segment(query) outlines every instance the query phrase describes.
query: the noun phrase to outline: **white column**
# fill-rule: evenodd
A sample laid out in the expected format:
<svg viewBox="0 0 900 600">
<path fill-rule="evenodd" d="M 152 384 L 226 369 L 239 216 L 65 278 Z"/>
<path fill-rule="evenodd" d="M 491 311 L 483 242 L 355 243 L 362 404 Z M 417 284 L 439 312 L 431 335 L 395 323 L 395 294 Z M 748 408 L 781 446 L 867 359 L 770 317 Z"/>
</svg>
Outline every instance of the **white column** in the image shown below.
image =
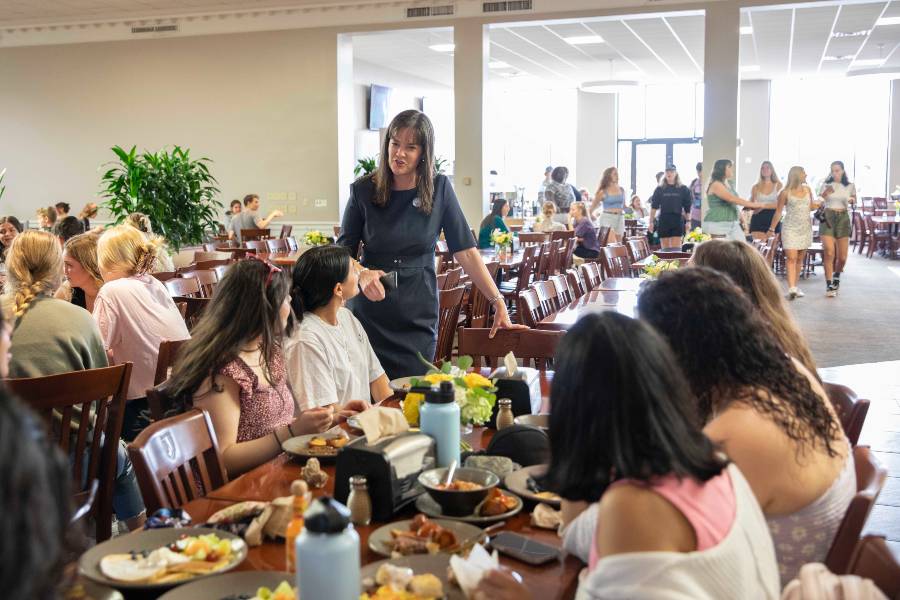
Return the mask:
<svg viewBox="0 0 900 600">
<path fill-rule="evenodd" d="M 739 115 L 739 137 L 742 143 L 738 150 L 738 168 L 736 192 L 743 197 L 748 197 L 750 190 L 757 180 L 761 162 L 770 159 L 770 80 L 746 80 L 740 82 Z M 781 173 L 780 177 L 784 179 L 787 173 Z"/>
<path fill-rule="evenodd" d="M 616 112 L 617 94 L 602 94 L 579 91 L 577 97 L 576 154 L 575 172 L 579 186 L 587 188 L 592 194 L 598 185 L 603 172 L 608 167 L 616 165 L 617 127 Z M 620 175 L 626 179 L 628 174 Z"/>
<path fill-rule="evenodd" d="M 894 189 L 900 184 L 900 79 L 896 79 L 891 82 L 890 127 L 889 135 L 888 180 L 888 194 L 893 193 Z"/>
<path fill-rule="evenodd" d="M 738 127 L 740 8 L 734 0 L 709 3 L 705 10 L 704 91 L 704 116 L 703 149 L 704 179 L 708 180 L 715 162 L 722 157 L 736 162 L 736 170 L 740 170 L 736 160 Z M 708 209 L 704 193 L 703 213 Z"/>
<path fill-rule="evenodd" d="M 455 190 L 469 224 L 474 227 L 483 217 L 487 209 L 488 200 L 483 152 L 485 142 L 484 127 L 484 103 L 488 56 L 488 36 L 486 27 L 482 23 L 466 20 L 454 25 L 454 78 L 455 134 L 454 179 Z"/>
<path fill-rule="evenodd" d="M 353 169 L 355 161 L 354 104 L 353 51 L 352 36 L 348 34 L 339 34 L 337 38 L 337 98 L 338 102 L 337 114 L 338 191 L 337 195 L 339 207 L 338 212 L 338 224 L 342 220 L 344 211 L 349 195 L 350 186 L 354 179 Z"/>
</svg>

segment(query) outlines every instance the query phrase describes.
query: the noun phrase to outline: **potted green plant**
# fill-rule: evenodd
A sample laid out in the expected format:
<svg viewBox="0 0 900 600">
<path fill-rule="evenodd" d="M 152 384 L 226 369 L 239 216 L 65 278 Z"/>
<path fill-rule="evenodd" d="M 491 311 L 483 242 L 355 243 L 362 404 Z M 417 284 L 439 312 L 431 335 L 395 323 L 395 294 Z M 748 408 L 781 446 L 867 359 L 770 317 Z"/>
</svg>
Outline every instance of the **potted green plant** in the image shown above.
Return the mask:
<svg viewBox="0 0 900 600">
<path fill-rule="evenodd" d="M 376 157 L 365 157 L 358 159 L 356 166 L 354 168 L 354 175 L 358 177 L 370 174 L 376 170 L 377 166 Z"/>
<path fill-rule="evenodd" d="M 192 159 L 189 149 L 174 146 L 171 151 L 163 150 L 138 154 L 134 146 L 128 151 L 118 146 L 111 148 L 118 160 L 106 164 L 111 167 L 102 176 L 102 195 L 106 200 L 103 204 L 117 223 L 121 223 L 131 212 L 141 212 L 148 216 L 156 232 L 167 240 L 169 246 L 177 252 L 182 246 L 202 244 L 207 233 L 216 231 L 218 227 L 218 214 L 223 205 L 215 198 L 219 193 L 217 181 L 208 168 L 210 160 L 206 158 Z"/>
<path fill-rule="evenodd" d="M 438 156 L 434 160 L 434 171 L 435 175 L 445 174 L 445 168 L 447 164 L 450 164 L 448 160 Z"/>
</svg>

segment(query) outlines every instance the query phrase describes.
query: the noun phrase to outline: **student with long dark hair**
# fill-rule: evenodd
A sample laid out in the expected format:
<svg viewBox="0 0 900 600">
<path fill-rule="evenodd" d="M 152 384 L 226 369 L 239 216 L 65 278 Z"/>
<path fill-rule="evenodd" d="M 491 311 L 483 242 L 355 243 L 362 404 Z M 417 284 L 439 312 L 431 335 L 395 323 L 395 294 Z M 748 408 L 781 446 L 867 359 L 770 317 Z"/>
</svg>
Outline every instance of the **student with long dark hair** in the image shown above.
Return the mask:
<svg viewBox="0 0 900 600">
<path fill-rule="evenodd" d="M 209 411 L 215 429 L 227 472 L 232 478 L 280 454 L 282 441 L 298 435 L 323 431 L 332 425 L 332 408 L 304 410 L 295 418 L 295 403 L 287 382 L 282 349 L 282 336 L 291 311 L 289 294 L 290 282 L 281 269 L 261 260 L 251 259 L 236 263 L 229 269 L 217 288 L 215 295 L 181 351 L 166 391 L 181 407 L 194 406 Z"/>
<path fill-rule="evenodd" d="M 826 283 L 826 296 L 831 297 L 836 296 L 840 286 L 840 277 L 847 260 L 851 225 L 848 208 L 856 203 L 856 192 L 855 185 L 849 181 L 843 162 L 835 161 L 831 164 L 830 173 L 825 180 L 819 193 L 825 204 L 825 219 L 820 225 L 820 232 L 824 253 L 823 261 Z"/>
<path fill-rule="evenodd" d="M 715 237 L 723 237 L 736 240 L 746 240 L 741 223 L 739 206 L 756 209 L 764 206 L 745 200 L 736 195 L 731 181 L 734 177 L 734 166 L 732 161 L 728 159 L 720 159 L 715 162 L 707 190 L 708 211 L 703 219 L 703 231 Z"/>
<path fill-rule="evenodd" d="M 23 227 L 19 220 L 14 216 L 5 216 L 0 219 L 0 262 L 4 261 L 15 237 L 23 231 Z"/>
<path fill-rule="evenodd" d="M 692 267 L 662 274 L 655 282 L 648 283 L 637 300 L 640 317 L 655 327 L 667 340 L 690 385 L 695 405 L 708 436 L 720 445 L 746 477 L 767 518 L 775 544 L 782 586 L 794 578 L 803 564 L 823 561 L 856 489 L 855 471 L 851 448 L 829 399 L 815 377 L 795 358 L 788 356 L 742 291 L 719 272 L 703 267 Z"/>
<path fill-rule="evenodd" d="M 592 503 L 591 508 L 566 528 L 566 548 L 581 556 L 588 555 L 589 571 L 579 584 L 576 598 L 662 597 L 658 591 L 667 589 L 668 597 L 703 598 L 777 598 L 778 580 L 774 552 L 764 517 L 744 476 L 701 431 L 688 386 L 664 341 L 646 324 L 609 311 L 581 318 L 561 342 L 555 358 L 557 370 L 551 395 L 550 435 L 551 457 L 545 484 L 568 501 Z M 496 600 L 524 600 L 531 597 L 527 588 L 502 571 L 493 571 L 482 580 L 475 597 Z M 654 364 L 650 370 L 634 369 L 636 364 Z M 572 539 L 585 541 L 580 548 L 569 545 Z M 599 379 L 608 385 L 596 386 Z"/>
<path fill-rule="evenodd" d="M 330 245 L 310 248 L 297 261 L 293 269 L 290 293 L 293 316 L 288 326 L 285 347 L 286 368 L 289 382 L 300 409 L 335 405 L 345 417 L 351 412 L 365 410 L 372 401 L 379 402 L 392 395 L 388 380 L 361 324 L 344 304 L 358 294 L 358 275 L 352 267 L 349 251 L 341 246 Z"/>
<path fill-rule="evenodd" d="M 504 199 L 498 199 L 493 201 L 491 212 L 483 219 L 480 225 L 478 241 L 478 247 L 484 249 L 493 247 L 491 237 L 494 230 L 498 229 L 502 232 L 508 232 L 509 230 L 504 220 L 510 210 L 509 203 Z"/>
</svg>

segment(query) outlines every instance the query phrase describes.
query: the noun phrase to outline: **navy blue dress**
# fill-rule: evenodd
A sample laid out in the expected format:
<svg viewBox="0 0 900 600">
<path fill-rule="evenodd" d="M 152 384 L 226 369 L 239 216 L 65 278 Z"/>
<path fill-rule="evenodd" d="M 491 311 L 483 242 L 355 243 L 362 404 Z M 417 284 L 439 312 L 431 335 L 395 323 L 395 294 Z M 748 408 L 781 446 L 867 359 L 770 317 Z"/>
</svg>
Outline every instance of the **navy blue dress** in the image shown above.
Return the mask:
<svg viewBox="0 0 900 600">
<path fill-rule="evenodd" d="M 417 208 L 417 190 L 392 191 L 387 206 L 379 207 L 373 203 L 375 188 L 372 176 L 363 177 L 352 184 L 350 197 L 343 216 L 342 231 L 337 243 L 343 245 L 367 268 L 398 273 L 398 288 L 387 291 L 385 300 L 373 303 L 360 293 L 347 304 L 362 324 L 373 348 L 389 378 L 423 374 L 427 368 L 417 359 L 417 352 L 431 362 L 435 352 L 439 309 L 434 264 L 436 243 L 442 230 L 450 252 L 455 253 L 475 246 L 475 241 L 447 176 L 437 175 L 434 181 L 433 209 L 429 215 Z M 360 241 L 364 246 L 362 257 L 357 256 Z"/>
</svg>

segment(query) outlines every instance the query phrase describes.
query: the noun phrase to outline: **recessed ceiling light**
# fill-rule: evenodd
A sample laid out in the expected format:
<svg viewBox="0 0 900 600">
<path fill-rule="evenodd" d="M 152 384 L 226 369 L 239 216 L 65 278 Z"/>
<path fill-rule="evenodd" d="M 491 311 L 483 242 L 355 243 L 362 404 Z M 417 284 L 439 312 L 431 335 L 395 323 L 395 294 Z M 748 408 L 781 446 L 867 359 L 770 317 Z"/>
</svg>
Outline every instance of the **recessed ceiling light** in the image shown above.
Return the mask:
<svg viewBox="0 0 900 600">
<path fill-rule="evenodd" d="M 875 67 L 879 66 L 884 62 L 885 58 L 880 58 L 878 59 L 859 59 L 853 61 L 852 66 L 857 67 Z"/>
<path fill-rule="evenodd" d="M 429 49 L 433 51 L 446 53 L 449 52 L 453 52 L 455 48 L 455 44 L 451 43 L 446 43 L 444 44 L 438 44 L 430 45 Z"/>
<path fill-rule="evenodd" d="M 760 66 L 758 65 L 745 65 L 740 67 L 740 71 L 743 72 L 756 72 L 760 71 Z"/>
<path fill-rule="evenodd" d="M 749 35 L 753 34 L 753 27 L 751 26 L 741 26 L 740 29 L 740 34 L 743 35 Z"/>
<path fill-rule="evenodd" d="M 492 69 L 502 69 L 512 67 L 508 63 L 498 60 L 494 60 L 489 62 L 488 66 Z"/>
<path fill-rule="evenodd" d="M 604 39 L 598 35 L 585 35 L 581 36 L 572 36 L 563 38 L 564 41 L 572 45 L 578 45 L 599 44 L 604 43 Z"/>
<path fill-rule="evenodd" d="M 863 37 L 869 35 L 870 30 L 860 30 L 858 31 L 839 31 L 833 33 L 832 37 L 837 38 L 842 38 Z"/>
<path fill-rule="evenodd" d="M 900 25 L 900 16 L 893 16 L 891 17 L 881 17 L 876 21 L 875 26 L 881 26 Z"/>
</svg>

